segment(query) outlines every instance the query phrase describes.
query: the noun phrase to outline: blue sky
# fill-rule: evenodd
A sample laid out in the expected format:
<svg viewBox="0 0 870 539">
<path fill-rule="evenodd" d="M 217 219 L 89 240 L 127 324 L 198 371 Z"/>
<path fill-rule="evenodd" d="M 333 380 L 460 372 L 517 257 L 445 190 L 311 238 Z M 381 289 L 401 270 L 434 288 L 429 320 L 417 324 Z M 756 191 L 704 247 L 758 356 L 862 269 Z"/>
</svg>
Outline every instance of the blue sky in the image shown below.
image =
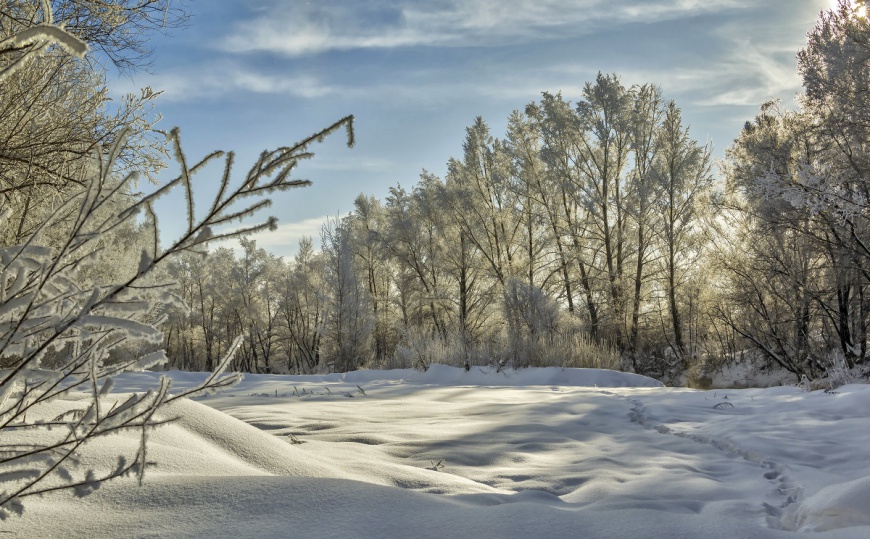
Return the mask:
<svg viewBox="0 0 870 539">
<path fill-rule="evenodd" d="M 559 92 L 574 102 L 584 84 L 600 71 L 619 74 L 625 84 L 653 82 L 681 107 L 695 139 L 712 142 L 719 157 L 762 102 L 775 97 L 792 106 L 800 87 L 795 58 L 820 10 L 831 6 L 830 0 L 316 0 L 188 0 L 192 17 L 189 28 L 154 37 L 155 56 L 150 71 L 111 81 L 115 95 L 147 86 L 164 92 L 158 103 L 164 129 L 179 125 L 190 160 L 216 149 L 236 150 L 240 175 L 262 150 L 292 143 L 350 113 L 356 116 L 357 147 L 347 150 L 341 133 L 314 149 L 317 156 L 299 167 L 299 176 L 315 181 L 312 187 L 277 195 L 268 213 L 279 218 L 279 230 L 256 237 L 258 244 L 280 255 L 292 254 L 302 233 L 317 237 L 324 218 L 351 212 L 354 198 L 361 192 L 384 198 L 390 185 L 413 186 L 423 168 L 443 177 L 449 157 L 460 156 L 465 130 L 479 114 L 489 123 L 494 135 L 503 136 L 508 114 L 539 98 L 541 91 Z M 170 206 L 162 220 L 166 234 L 180 224 Z M 216 172 L 199 182 L 217 182 Z"/>
</svg>

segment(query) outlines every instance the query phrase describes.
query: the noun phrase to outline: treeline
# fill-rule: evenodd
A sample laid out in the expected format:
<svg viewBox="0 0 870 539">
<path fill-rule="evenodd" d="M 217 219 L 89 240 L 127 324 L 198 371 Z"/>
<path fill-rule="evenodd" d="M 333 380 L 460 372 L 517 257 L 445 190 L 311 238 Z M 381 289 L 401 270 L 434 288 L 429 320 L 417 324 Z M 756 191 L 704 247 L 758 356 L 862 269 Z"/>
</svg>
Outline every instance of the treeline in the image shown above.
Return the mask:
<svg viewBox="0 0 870 539">
<path fill-rule="evenodd" d="M 845 3 L 821 16 L 798 60 L 806 91 L 796 112 L 768 102 L 733 142 L 715 180 L 710 146 L 693 140 L 677 106 L 654 85 L 625 86 L 616 75 L 601 75 L 585 85 L 576 103 L 551 93 L 511 114 L 504 138 L 495 137 L 481 117 L 467 128 L 460 158 L 450 159 L 444 179 L 424 171 L 415 185 L 392 187 L 384 200 L 360 194 L 351 213 L 324 226 L 319 251 L 306 239 L 293 261 L 280 260 L 246 240 L 237 257 L 227 248 L 177 261 L 172 271 L 192 312 L 172 319 L 166 341 L 178 368 L 207 369 L 237 333 L 247 336 L 235 366 L 241 370 L 307 372 L 393 366 L 425 366 L 434 361 L 466 366 L 476 364 L 601 366 L 628 369 L 665 379 L 702 378 L 722 363 L 750 359 L 812 379 L 864 364 L 866 358 L 870 240 L 867 235 L 868 167 L 868 74 L 862 61 L 870 31 L 862 6 Z"/>
<path fill-rule="evenodd" d="M 602 75 L 584 87 L 583 100 L 574 106 L 559 95 L 549 95 L 510 116 L 506 138 L 495 139 L 481 117 L 467 130 L 461 159 L 450 159 L 444 180 L 425 172 L 412 188 L 393 187 L 385 201 L 360 194 L 352 213 L 324 228 L 319 254 L 307 240 L 292 263 L 279 260 L 246 241 L 238 258 L 222 248 L 202 259 L 191 257 L 172 267 L 194 312 L 173 325 L 168 342 L 191 368 L 206 368 L 238 331 L 249 337 L 238 361 L 241 369 L 289 369 L 295 372 L 442 361 L 465 364 L 494 361 L 518 366 L 552 364 L 620 366 L 620 353 L 634 370 L 663 374 L 672 364 L 684 371 L 707 343 L 701 329 L 701 258 L 705 251 L 704 224 L 712 186 L 710 150 L 691 139 L 674 102 L 665 102 L 656 86 L 625 87 L 615 75 Z"/>
<path fill-rule="evenodd" d="M 478 364 L 596 366 L 627 369 L 675 382 L 688 375 L 701 380 L 720 364 L 749 358 L 811 379 L 866 363 L 870 242 L 868 235 L 868 141 L 870 31 L 863 2 L 845 2 L 824 12 L 798 57 L 805 88 L 796 111 L 769 102 L 740 132 L 721 164 L 712 163 L 710 146 L 693 139 L 678 109 L 654 84 L 627 86 L 616 76 L 601 74 L 570 101 L 559 94 L 547 94 L 510 115 L 506 132 L 494 135 L 480 117 L 467 128 L 460 157 L 450 160 L 443 179 L 424 171 L 414 185 L 394 186 L 383 200 L 360 194 L 350 214 L 327 224 L 319 238 L 303 241 L 294 260 L 279 260 L 246 239 L 237 254 L 223 247 L 204 255 L 186 243 L 151 278 L 161 284 L 174 280 L 187 309 L 176 308 L 167 294 L 164 307 L 141 315 L 161 327 L 173 368 L 212 369 L 239 335 L 245 336 L 233 367 L 250 372 L 344 371 L 364 367 L 425 366 L 434 361 L 467 366 Z M 91 215 L 108 221 L 138 200 L 138 186 L 120 181 L 132 170 L 153 177 L 173 151 L 153 132 L 155 92 L 147 90 L 114 103 L 108 99 L 103 68 L 95 61 L 74 61 L 60 49 L 50 49 L 20 65 L 16 59 L 33 45 L 11 41 L 4 53 L 0 127 L 1 246 L 38 245 L 61 253 L 81 217 L 72 200 L 89 199 L 86 179 L 99 172 L 107 178 Z M 13 2 L 0 15 L 0 30 L 5 37 L 30 27 L 50 12 L 120 69 L 134 69 L 147 51 L 142 32 L 119 33 L 102 23 L 73 27 L 74 21 L 103 20 L 81 1 Z M 126 219 L 90 243 L 103 261 L 75 273 L 82 289 L 131 278 L 147 260 L 142 251 L 158 253 L 154 220 L 145 212 L 138 221 Z M 183 24 L 187 15 L 167 2 L 128 2 L 123 21 L 132 28 Z M 115 148 L 111 170 L 101 170 L 100 148 Z M 62 350 L 41 358 L 46 367 Z"/>
</svg>

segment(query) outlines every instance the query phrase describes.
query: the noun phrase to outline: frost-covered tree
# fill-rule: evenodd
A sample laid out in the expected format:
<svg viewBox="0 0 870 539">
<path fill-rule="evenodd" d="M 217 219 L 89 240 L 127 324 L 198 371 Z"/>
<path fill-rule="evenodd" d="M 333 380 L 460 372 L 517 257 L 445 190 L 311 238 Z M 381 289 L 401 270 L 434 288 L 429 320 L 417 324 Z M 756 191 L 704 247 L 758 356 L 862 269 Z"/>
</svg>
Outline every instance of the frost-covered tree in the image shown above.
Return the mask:
<svg viewBox="0 0 870 539">
<path fill-rule="evenodd" d="M 731 318 L 731 325 L 773 361 L 799 376 L 815 377 L 824 372 L 817 362 L 824 346 L 813 335 L 821 332 L 818 307 L 827 295 L 826 269 L 840 264 L 831 258 L 831 264 L 826 264 L 824 243 L 816 241 L 817 233 L 827 234 L 831 229 L 803 204 L 794 204 L 788 190 L 803 169 L 804 164 L 817 158 L 819 147 L 808 117 L 800 112 L 782 110 L 776 103 L 767 103 L 753 122 L 748 122 L 728 153 L 728 175 L 730 183 L 741 195 L 731 206 L 736 212 L 732 220 L 748 256 L 734 258 L 729 267 L 730 291 L 739 311 L 745 314 Z"/>
<path fill-rule="evenodd" d="M 99 58 L 108 58 L 110 62 L 124 73 L 147 66 L 152 54 L 149 39 L 153 32 L 163 32 L 184 27 L 190 17 L 183 1 L 175 0 L 44 0 L 40 2 L 29 0 L 6 0 L 0 14 L 0 32 L 14 33 L 31 27 L 45 18 L 45 14 L 50 11 L 52 22 L 82 42 L 87 43 Z M 24 51 L 30 50 L 31 44 L 18 49 Z"/>
<path fill-rule="evenodd" d="M 242 372 L 271 372 L 271 357 L 276 338 L 276 329 L 278 305 L 278 276 L 280 272 L 280 263 L 275 256 L 256 246 L 255 240 L 248 238 L 240 238 L 241 251 L 230 267 L 226 282 L 226 287 L 222 289 L 224 321 L 232 332 L 246 335 L 233 364 L 234 370 Z"/>
<path fill-rule="evenodd" d="M 187 307 L 182 310 L 173 311 L 165 331 L 167 352 L 171 359 L 173 368 L 184 370 L 212 370 L 232 339 L 229 329 L 224 321 L 228 316 L 226 293 L 229 288 L 228 278 L 235 263 L 234 255 L 230 249 L 223 247 L 210 252 L 206 255 L 198 253 L 184 253 L 170 260 L 167 266 L 168 276 L 178 284 L 178 291 Z"/>
<path fill-rule="evenodd" d="M 526 107 L 526 114 L 535 121 L 542 140 L 540 155 L 546 166 L 547 174 L 537 186 L 537 195 L 545 209 L 545 215 L 552 233 L 559 259 L 568 310 L 574 314 L 574 291 L 581 295 L 588 323 L 588 330 L 593 339 L 598 339 L 601 322 L 601 302 L 596 281 L 595 267 L 598 256 L 597 250 L 593 248 L 587 234 L 591 221 L 591 211 L 580 197 L 581 192 L 574 187 L 580 180 L 583 143 L 583 133 L 569 102 L 565 101 L 560 94 L 551 94 L 544 92 L 540 104 L 532 103 Z"/>
<path fill-rule="evenodd" d="M 692 286 L 692 269 L 696 267 L 704 249 L 702 245 L 706 239 L 702 236 L 700 227 L 703 204 L 713 185 L 711 170 L 711 146 L 702 146 L 689 136 L 689 129 L 683 126 L 682 116 L 678 107 L 672 101 L 667 104 L 663 121 L 659 132 L 657 158 L 652 171 L 653 180 L 661 191 L 657 206 L 662 212 L 660 224 L 661 233 L 662 259 L 669 324 L 671 348 L 683 363 L 684 367 L 688 368 L 687 354 L 691 354 L 692 341 L 687 340 L 683 296 L 682 292 Z"/>
<path fill-rule="evenodd" d="M 335 372 L 345 372 L 358 369 L 366 365 L 373 359 L 372 338 L 374 322 L 369 304 L 371 300 L 363 282 L 359 278 L 355 267 L 351 233 L 347 220 L 340 222 L 336 220 L 328 223 L 322 228 L 321 235 L 323 250 L 326 256 L 324 281 L 327 286 L 326 313 L 324 317 L 324 333 L 322 353 L 322 360 L 331 365 Z"/>
<path fill-rule="evenodd" d="M 280 289 L 279 318 L 281 323 L 279 344 L 284 347 L 287 355 L 287 370 L 292 373 L 313 373 L 318 369 L 321 358 L 321 344 L 323 336 L 327 297 L 325 293 L 325 254 L 315 253 L 312 240 L 306 237 L 300 241 L 299 249 L 292 263 L 285 266 L 283 278 L 279 283 Z"/>
<path fill-rule="evenodd" d="M 520 224 L 521 232 L 516 240 L 519 245 L 516 264 L 518 275 L 522 275 L 530 287 L 548 285 L 552 272 L 548 269 L 552 261 L 549 255 L 549 232 L 540 195 L 539 187 L 546 177 L 546 168 L 541 158 L 541 140 L 535 124 L 519 111 L 514 111 L 508 119 L 507 136 L 504 142 L 504 148 L 510 158 L 509 174 L 505 180 L 515 197 L 514 219 Z"/>
<path fill-rule="evenodd" d="M 731 318 L 732 326 L 769 358 L 799 376 L 823 376 L 831 350 L 837 350 L 851 367 L 865 362 L 870 305 L 864 294 L 870 278 L 870 219 L 867 148 L 870 137 L 866 119 L 870 113 L 868 59 L 870 55 L 870 26 L 863 1 L 841 1 L 835 8 L 823 11 L 798 59 L 805 90 L 798 111 L 787 111 L 775 103 L 767 103 L 753 122 L 748 122 L 729 154 L 728 174 L 745 199 L 746 224 L 753 232 L 747 270 L 732 271 L 733 282 L 751 286 L 735 286 L 732 291 L 751 291 L 751 297 L 737 303 L 755 315 Z"/>
<path fill-rule="evenodd" d="M 0 102 L 0 195 L 6 204 L 16 207 L 15 216 L 0 234 L 0 244 L 8 245 L 17 243 L 30 234 L 46 215 L 52 213 L 68 197 L 81 190 L 83 173 L 96 146 L 112 146 L 122 131 L 127 130 L 114 164 L 118 169 L 137 170 L 149 178 L 162 168 L 165 153 L 162 141 L 150 131 L 160 117 L 152 112 L 156 93 L 146 88 L 141 93 L 111 100 L 105 85 L 104 70 L 98 61 L 72 59 L 63 48 L 79 50 L 88 43 L 98 49 L 103 48 L 102 37 L 116 41 L 111 50 L 119 62 L 126 60 L 129 69 L 138 65 L 132 58 L 147 50 L 144 44 L 149 32 L 164 24 L 150 5 L 158 2 L 86 2 L 73 0 L 36 2 L 29 1 L 8 1 L 0 12 L 0 40 L 6 38 L 0 56 L 0 70 L 4 71 L 3 98 Z M 52 28 L 46 21 L 65 27 L 64 34 L 38 34 Z M 150 19 L 134 26 L 140 33 L 131 33 L 129 19 Z M 162 1 L 169 13 L 165 22 L 171 25 L 174 19 L 168 1 Z M 123 47 L 125 43 L 139 47 L 139 52 Z M 99 27 L 99 31 L 82 31 L 87 26 Z M 15 41 L 8 38 L 15 33 L 23 37 Z"/>
<path fill-rule="evenodd" d="M 631 169 L 627 176 L 627 212 L 633 223 L 633 270 L 630 280 L 630 316 L 628 322 L 627 348 L 635 357 L 638 351 L 641 323 L 641 309 L 649 293 L 650 263 L 655 255 L 653 247 L 654 232 L 657 225 L 661 191 L 654 178 L 654 168 L 660 148 L 661 122 L 664 115 L 661 91 L 656 85 L 647 84 L 630 89 L 632 108 L 630 115 L 630 152 L 632 163 Z"/>
<path fill-rule="evenodd" d="M 432 332 L 443 337 L 447 335 L 447 317 L 444 293 L 446 286 L 443 272 L 444 238 L 436 212 L 426 206 L 428 193 L 425 188 L 409 193 L 400 186 L 390 188 L 385 207 L 388 228 L 381 237 L 386 251 L 403 270 L 398 276 L 405 298 L 410 299 L 402 307 L 405 325 L 426 325 Z"/>
<path fill-rule="evenodd" d="M 540 156 L 546 168 L 534 192 L 543 209 L 542 218 L 548 223 L 569 311 L 576 312 L 574 294 L 582 298 L 588 330 L 595 337 L 613 338 L 632 359 L 635 370 L 640 367 L 635 360 L 642 347 L 641 340 L 650 341 L 651 327 L 656 326 L 650 315 L 657 265 L 653 264 L 661 255 L 658 243 L 663 189 L 656 175 L 666 112 L 660 89 L 654 85 L 623 86 L 616 75 L 599 74 L 595 81 L 584 85 L 581 99 L 574 107 L 559 94 L 544 93 L 541 102 L 528 105 L 525 112 L 537 127 L 541 141 Z"/>
<path fill-rule="evenodd" d="M 559 309 L 557 303 L 541 289 L 519 278 L 511 278 L 505 288 L 503 301 L 504 315 L 507 323 L 508 335 L 512 365 L 515 368 L 538 364 L 535 357 L 541 353 L 540 346 L 544 341 L 540 338 L 551 336 L 556 332 Z"/>
<path fill-rule="evenodd" d="M 380 361 L 392 353 L 395 343 L 395 335 L 391 327 L 392 311 L 390 303 L 391 285 L 392 281 L 388 253 L 384 248 L 383 236 L 386 226 L 387 215 L 384 208 L 377 198 L 360 194 L 354 201 L 354 209 L 347 223 L 350 228 L 352 236 L 351 244 L 367 290 L 372 311 L 375 358 Z"/>
<path fill-rule="evenodd" d="M 452 218 L 461 228 L 465 237 L 473 244 L 490 266 L 491 273 L 502 287 L 516 272 L 516 257 L 520 232 L 520 223 L 512 217 L 517 206 L 516 195 L 510 188 L 508 182 L 510 159 L 503 142 L 492 137 L 485 121 L 479 116 L 473 125 L 467 128 L 463 149 L 464 155 L 462 160 L 451 159 L 448 164 L 447 188 L 451 196 L 446 199 Z"/>
<path fill-rule="evenodd" d="M 600 246 L 602 271 L 606 279 L 610 324 L 615 337 L 621 348 L 626 348 L 627 283 L 625 279 L 629 258 L 628 238 L 630 222 L 627 204 L 629 192 L 626 171 L 630 163 L 632 136 L 631 130 L 632 96 L 615 75 L 599 74 L 595 82 L 584 85 L 583 98 L 576 106 L 578 127 L 582 132 L 576 164 L 580 170 L 574 184 L 590 211 L 590 225 L 587 236 Z"/>
<path fill-rule="evenodd" d="M 795 174 L 787 178 L 777 178 L 776 171 L 770 171 L 769 182 L 795 205 L 807 207 L 815 214 L 832 223 L 843 223 L 839 234 L 833 240 L 852 253 L 853 264 L 865 275 L 869 275 L 867 261 L 870 257 L 870 158 L 867 153 L 870 142 L 870 99 L 867 94 L 870 87 L 870 29 L 865 2 L 842 0 L 836 8 L 824 11 L 816 25 L 808 35 L 808 45 L 798 54 L 798 68 L 804 84 L 805 94 L 801 100 L 803 118 L 815 137 L 812 159 L 803 161 Z"/>
</svg>

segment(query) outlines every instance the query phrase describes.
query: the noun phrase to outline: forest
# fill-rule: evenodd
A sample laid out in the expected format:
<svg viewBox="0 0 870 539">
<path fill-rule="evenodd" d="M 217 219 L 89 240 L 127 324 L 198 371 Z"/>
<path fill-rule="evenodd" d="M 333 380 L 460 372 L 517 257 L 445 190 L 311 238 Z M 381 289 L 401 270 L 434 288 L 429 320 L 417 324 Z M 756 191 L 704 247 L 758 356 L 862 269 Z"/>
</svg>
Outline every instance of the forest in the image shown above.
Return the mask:
<svg viewBox="0 0 870 539">
<path fill-rule="evenodd" d="M 0 165 L 5 221 L 1 240 L 6 249 L 37 244 L 60 254 L 77 224 L 69 201 L 86 194 L 97 148 L 113 148 L 102 189 L 112 189 L 93 210 L 102 216 L 125 215 L 89 240 L 88 252 L 114 246 L 77 278 L 100 286 L 146 272 L 151 282 L 175 282 L 170 301 L 151 302 L 145 315 L 163 334 L 148 346 L 166 349 L 170 369 L 211 371 L 242 336 L 231 367 L 238 372 L 310 373 L 398 367 L 427 368 L 429 364 L 599 367 L 628 370 L 676 384 L 704 384 L 714 370 L 738 361 L 812 380 L 866 363 L 868 318 L 867 157 L 866 38 L 870 33 L 861 3 L 845 3 L 822 14 L 797 62 L 805 86 L 797 108 L 768 101 L 734 138 L 723 161 L 713 162 L 710 144 L 695 140 L 676 103 L 666 98 L 667 82 L 626 86 L 617 74 L 602 73 L 584 84 L 576 102 L 550 92 L 510 113 L 504 135 L 491 133 L 485 119 L 476 117 L 457 140 L 460 157 L 445 157 L 448 173 L 442 179 L 424 170 L 414 184 L 393 186 L 384 200 L 361 192 L 350 214 L 330 220 L 318 238 L 304 238 L 293 260 L 280 259 L 257 246 L 255 233 L 270 222 L 215 234 L 212 228 L 249 215 L 247 210 L 207 221 L 197 230 L 191 201 L 188 234 L 170 248 L 158 234 L 155 214 L 129 219 L 129 208 L 150 208 L 150 198 L 137 193 L 174 159 L 184 173 L 156 191 L 158 195 L 181 184 L 190 191 L 190 171 L 176 133 L 156 132 L 158 93 L 148 88 L 113 103 L 105 86 L 105 66 L 69 55 L 68 47 L 43 44 L 38 60 L 20 61 L 36 44 L 7 37 L 1 57 L 4 62 Z M 147 33 L 163 25 L 183 25 L 187 13 L 168 1 L 127 2 L 117 13 L 93 11 L 85 1 L 52 2 L 54 19 L 69 21 L 65 29 L 106 56 L 120 70 L 135 70 L 148 61 Z M 4 37 L 34 26 L 45 7 L 24 1 L 7 3 L 0 22 Z M 130 355 L 122 346 L 112 351 L 117 361 Z M 283 188 L 305 185 L 285 178 Z M 280 166 L 280 149 L 270 166 Z M 295 149 L 300 150 L 338 124 Z"/>
<path fill-rule="evenodd" d="M 238 371 L 306 373 L 397 367 L 427 368 L 428 364 L 601 367 L 628 370 L 673 383 L 704 385 L 713 371 L 735 361 L 791 373 L 793 382 L 816 379 L 866 364 L 868 316 L 867 157 L 867 20 L 848 3 L 823 14 L 797 61 L 804 88 L 797 108 L 764 102 L 727 149 L 724 161 L 714 162 L 709 144 L 695 140 L 676 103 L 665 98 L 667 83 L 625 86 L 617 74 L 603 74 L 584 84 L 576 103 L 550 92 L 510 113 L 506 134 L 492 134 L 485 119 L 477 117 L 456 142 L 462 153 L 448 159 L 444 179 L 423 170 L 415 183 L 393 186 L 384 200 L 361 192 L 350 214 L 330 220 L 318 238 L 305 238 L 293 260 L 280 259 L 257 247 L 255 235 L 242 240 L 235 252 L 225 244 L 204 255 L 184 254 L 166 267 L 190 311 L 173 311 L 164 331 L 173 369 L 209 370 L 238 334 L 245 336 L 233 365 Z"/>
</svg>

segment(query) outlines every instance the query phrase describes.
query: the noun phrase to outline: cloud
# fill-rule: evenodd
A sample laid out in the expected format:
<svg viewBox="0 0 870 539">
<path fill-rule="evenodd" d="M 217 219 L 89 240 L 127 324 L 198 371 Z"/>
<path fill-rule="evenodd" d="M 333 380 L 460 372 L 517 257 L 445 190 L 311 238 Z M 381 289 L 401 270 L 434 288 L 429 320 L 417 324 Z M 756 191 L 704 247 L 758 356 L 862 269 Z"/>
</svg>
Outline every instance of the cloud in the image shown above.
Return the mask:
<svg viewBox="0 0 870 539">
<path fill-rule="evenodd" d="M 538 97 L 541 91 L 576 90 L 600 69 L 624 74 L 637 69 L 648 53 L 625 45 L 637 29 L 624 24 L 647 24 L 727 11 L 728 15 L 703 22 L 710 32 L 697 39 L 707 40 L 707 50 L 677 65 L 671 57 L 686 56 L 686 41 L 662 35 L 657 44 L 673 43 L 675 48 L 657 51 L 667 57 L 650 59 L 650 75 L 643 80 L 661 83 L 667 93 L 699 89 L 692 99 L 702 105 L 744 104 L 796 92 L 799 86 L 792 61 L 806 31 L 803 12 L 815 12 L 815 5 L 826 0 L 803 0 L 797 8 L 779 15 L 777 27 L 769 27 L 769 17 L 752 18 L 760 8 L 748 0 L 636 0 L 616 2 L 601 0 L 431 0 L 424 2 L 413 0 L 324 0 L 308 3 L 267 0 L 265 6 L 240 16 L 220 46 L 226 52 L 267 51 L 288 57 L 265 66 L 262 62 L 242 63 L 233 54 L 186 69 L 177 69 L 139 82 L 164 90 L 164 101 L 187 101 L 203 98 L 219 98 L 229 94 L 280 94 L 302 99 L 333 98 L 344 100 L 393 101 L 431 106 L 459 95 L 525 102 Z M 480 64 L 481 50 L 464 57 L 453 55 L 447 63 L 437 64 L 396 59 L 392 67 L 367 65 L 363 72 L 337 68 L 334 64 L 308 65 L 318 59 L 301 61 L 297 58 L 333 50 L 376 49 L 422 46 L 488 45 L 530 43 L 560 37 L 581 53 L 573 55 L 569 67 L 565 51 L 524 58 L 498 54 Z M 363 73 L 351 81 L 350 73 Z"/>
<path fill-rule="evenodd" d="M 322 227 L 326 224 L 329 219 L 335 219 L 335 217 L 323 216 L 295 222 L 279 222 L 275 231 L 268 230 L 260 232 L 252 236 L 258 247 L 278 256 L 291 257 L 298 253 L 299 241 L 304 237 L 311 237 L 315 251 L 320 249 L 320 236 Z M 211 251 L 219 247 L 227 247 L 233 250 L 238 254 L 240 251 L 240 247 L 236 239 L 224 241 L 218 241 L 209 247 Z"/>
<path fill-rule="evenodd" d="M 319 239 L 322 227 L 326 224 L 328 219 L 333 219 L 336 217 L 322 216 L 295 222 L 279 223 L 275 231 L 265 231 L 258 234 L 255 238 L 259 246 L 266 248 L 272 252 L 287 251 L 295 251 L 298 247 L 299 241 L 304 237 L 310 237 L 314 239 L 315 246 L 319 246 Z"/>
<path fill-rule="evenodd" d="M 618 20 L 626 22 L 657 22 L 690 16 L 702 13 L 710 13 L 745 7 L 753 4 L 745 0 L 721 0 L 717 1 L 701 0 L 664 0 L 666 1 L 628 3 L 628 5 L 613 6 L 614 14 Z"/>
<path fill-rule="evenodd" d="M 778 25 L 771 27 L 768 20 L 736 20 L 723 24 L 718 31 L 718 37 L 723 40 L 720 53 L 711 66 L 714 70 L 699 88 L 701 96 L 705 92 L 707 97 L 698 100 L 699 104 L 715 106 L 728 105 L 742 106 L 757 105 L 771 98 L 791 97 L 801 91 L 802 82 L 797 70 L 796 54 L 806 43 L 805 36 L 812 23 L 810 16 L 815 16 L 817 4 L 824 4 L 827 0 L 809 0 L 802 3 L 802 11 L 784 14 L 778 18 Z"/>
<path fill-rule="evenodd" d="M 801 80 L 795 69 L 794 54 L 797 49 L 789 54 L 776 53 L 768 46 L 747 41 L 733 43 L 727 54 L 721 54 L 703 64 L 678 66 L 668 69 L 626 69 L 618 72 L 625 84 L 652 82 L 661 86 L 666 98 L 676 98 L 679 105 L 691 104 L 702 107 L 741 106 L 757 106 L 772 98 L 789 98 L 801 91 Z"/>
<path fill-rule="evenodd" d="M 826 0 L 806 0 L 800 5 L 801 9 L 779 16 L 775 27 L 770 26 L 770 13 L 760 13 L 755 10 L 747 10 L 719 22 L 707 31 L 703 51 L 688 53 L 679 49 L 671 56 L 641 55 L 642 63 L 628 56 L 609 56 L 608 60 L 626 84 L 653 82 L 662 87 L 666 97 L 677 98 L 681 107 L 689 104 L 700 107 L 734 107 L 757 106 L 772 98 L 789 99 L 801 91 L 801 79 L 796 70 L 796 53 L 805 43 L 805 33 L 811 25 L 816 5 Z M 569 81 L 584 77 L 594 72 L 589 65 L 563 62 L 537 68 L 533 81 Z M 676 46 L 691 46 L 691 41 L 677 39 L 672 42 Z M 530 85 L 519 81 L 510 91 L 523 90 Z M 577 88 L 577 84 L 566 86 L 551 85 L 552 90 Z"/>
<path fill-rule="evenodd" d="M 713 13 L 747 5 L 749 0 L 670 0 L 621 2 L 617 4 L 608 0 L 447 0 L 383 2 L 360 2 L 356 0 L 324 0 L 315 5 L 283 3 L 238 23 L 230 35 L 216 46 L 230 52 L 268 51 L 289 56 L 305 56 L 336 50 L 370 49 L 421 46 L 470 46 L 512 44 L 572 36 L 589 31 L 597 24 L 651 23 L 705 13 Z"/>
<path fill-rule="evenodd" d="M 400 166 L 394 160 L 378 157 L 359 158 L 355 156 L 353 157 L 333 157 L 328 160 L 321 161 L 315 160 L 306 165 L 307 169 L 314 171 L 349 172 L 368 171 L 373 171 L 381 173 L 395 170 Z"/>
<path fill-rule="evenodd" d="M 232 62 L 206 62 L 197 67 L 175 70 L 139 78 L 134 86 L 129 80 L 119 79 L 113 86 L 113 93 L 120 94 L 138 92 L 138 88 L 144 85 L 163 91 L 162 100 L 175 102 L 220 97 L 234 92 L 264 94 L 281 94 L 303 98 L 318 98 L 337 94 L 339 89 L 324 83 L 317 77 L 310 74 L 290 75 L 265 74 Z"/>
<path fill-rule="evenodd" d="M 710 73 L 709 76 L 731 81 L 731 84 L 712 86 L 698 90 L 706 90 L 708 96 L 698 100 L 698 104 L 713 106 L 736 106 L 757 105 L 771 98 L 783 97 L 787 94 L 793 95 L 801 91 L 801 80 L 795 69 L 794 54 L 791 55 L 791 61 L 782 61 L 781 56 L 773 53 L 766 48 L 745 41 L 737 44 L 739 61 L 730 61 L 721 63 L 716 74 Z"/>
</svg>

